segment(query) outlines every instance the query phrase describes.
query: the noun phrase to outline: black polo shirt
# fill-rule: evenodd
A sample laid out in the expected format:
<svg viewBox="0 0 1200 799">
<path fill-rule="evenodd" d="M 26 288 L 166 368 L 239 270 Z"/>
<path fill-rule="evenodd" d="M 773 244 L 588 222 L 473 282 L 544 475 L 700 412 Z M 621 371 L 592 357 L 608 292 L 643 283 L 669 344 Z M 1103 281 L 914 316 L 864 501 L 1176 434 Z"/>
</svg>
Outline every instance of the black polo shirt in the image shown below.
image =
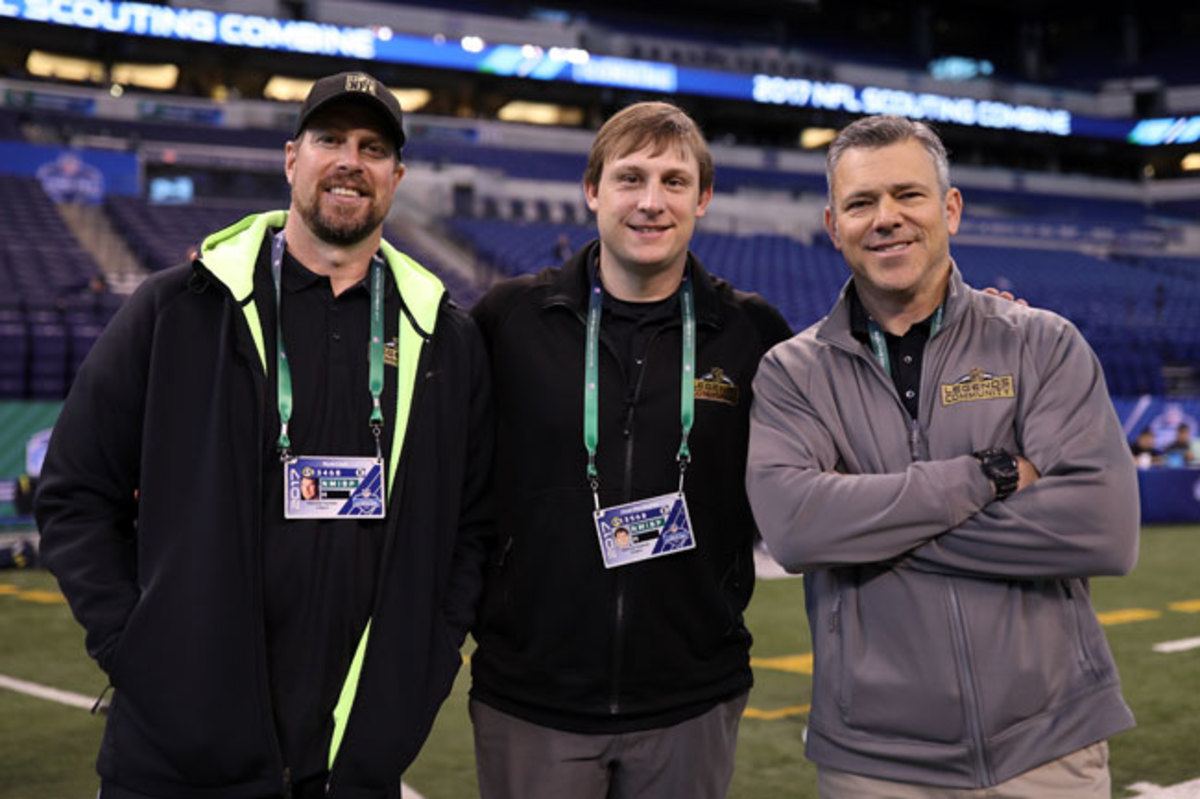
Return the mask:
<svg viewBox="0 0 1200 799">
<path fill-rule="evenodd" d="M 262 558 L 266 638 L 271 696 L 284 760 L 297 783 L 326 772 L 334 709 L 359 639 L 372 610 L 385 535 L 383 520 L 284 520 L 283 473 L 275 445 L 279 432 L 276 386 L 275 301 L 270 269 L 270 240 L 268 236 L 256 270 L 255 297 L 263 321 L 269 376 L 264 487 Z M 375 456 L 375 442 L 368 423 L 372 405 L 369 389 L 370 276 L 334 297 L 329 279 L 309 271 L 288 253 L 282 265 L 282 329 L 292 376 L 293 409 L 289 430 L 293 454 L 320 456 Z M 383 454 L 387 463 L 393 431 L 397 376 L 394 359 L 385 359 Z M 385 342 L 396 342 L 400 299 L 389 269 L 385 268 Z"/>
<path fill-rule="evenodd" d="M 603 340 L 616 354 L 626 380 L 626 402 L 631 407 L 634 403 L 649 346 L 658 333 L 664 328 L 680 322 L 679 295 L 678 291 L 667 297 L 659 300 L 643 302 L 621 300 L 606 292 L 602 296 L 601 335 Z M 593 262 L 589 270 L 594 280 L 596 266 Z"/>
<path fill-rule="evenodd" d="M 925 319 L 912 325 L 902 337 L 883 331 L 887 344 L 891 375 L 898 394 L 911 418 L 916 419 L 918 415 L 920 383 L 925 346 L 930 337 L 933 314 Z M 852 284 L 849 291 L 852 334 L 871 351 L 871 356 L 876 357 L 870 339 L 868 315 Z"/>
</svg>

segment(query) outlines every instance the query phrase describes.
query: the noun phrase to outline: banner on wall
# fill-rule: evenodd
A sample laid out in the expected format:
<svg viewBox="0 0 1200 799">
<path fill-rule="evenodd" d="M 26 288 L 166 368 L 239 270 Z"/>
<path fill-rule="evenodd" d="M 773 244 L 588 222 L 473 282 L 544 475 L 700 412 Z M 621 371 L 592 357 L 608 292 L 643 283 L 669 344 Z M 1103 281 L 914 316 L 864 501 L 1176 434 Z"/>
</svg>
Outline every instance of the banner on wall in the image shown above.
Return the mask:
<svg viewBox="0 0 1200 799">
<path fill-rule="evenodd" d="M 7 141 L 0 141 L 0 173 L 12 175 L 36 177 L 48 195 L 56 202 L 100 203 L 109 194 L 135 196 L 139 194 L 139 164 L 136 155 L 130 153 L 82 148 L 68 148 Z"/>
</svg>

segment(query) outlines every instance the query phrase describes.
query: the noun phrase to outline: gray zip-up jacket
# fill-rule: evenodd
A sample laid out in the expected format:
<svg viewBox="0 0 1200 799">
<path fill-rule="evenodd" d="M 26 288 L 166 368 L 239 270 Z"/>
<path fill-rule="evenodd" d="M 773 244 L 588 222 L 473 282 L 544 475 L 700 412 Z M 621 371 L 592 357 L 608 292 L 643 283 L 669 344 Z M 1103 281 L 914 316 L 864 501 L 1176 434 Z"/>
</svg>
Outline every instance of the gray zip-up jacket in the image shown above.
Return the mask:
<svg viewBox="0 0 1200 799">
<path fill-rule="evenodd" d="M 927 343 L 923 361 L 917 421 L 908 416 L 890 377 L 852 332 L 847 290 L 826 318 L 766 354 L 755 381 L 746 485 L 757 523 L 773 555 L 790 571 L 802 572 L 814 652 L 814 685 L 806 753 L 817 764 L 883 779 L 965 788 L 988 787 L 1134 725 L 1132 714 L 1121 697 L 1118 673 L 1090 601 L 1087 577 L 1128 573 L 1137 559 L 1139 512 L 1135 470 L 1096 358 L 1074 326 L 1053 313 L 1008 302 L 971 289 L 953 265 L 942 327 Z M 999 502 L 972 452 L 994 447 L 1022 454 L 1042 475 L 1034 484 Z"/>
</svg>

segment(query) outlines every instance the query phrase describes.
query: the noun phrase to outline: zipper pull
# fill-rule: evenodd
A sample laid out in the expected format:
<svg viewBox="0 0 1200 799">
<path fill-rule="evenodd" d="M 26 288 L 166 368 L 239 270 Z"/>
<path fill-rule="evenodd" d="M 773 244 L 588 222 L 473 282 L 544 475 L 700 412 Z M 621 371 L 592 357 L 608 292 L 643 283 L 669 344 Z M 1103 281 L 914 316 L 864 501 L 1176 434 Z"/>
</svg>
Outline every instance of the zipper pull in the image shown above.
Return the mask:
<svg viewBox="0 0 1200 799">
<path fill-rule="evenodd" d="M 290 768 L 291 767 L 285 766 L 282 773 L 282 799 L 292 799 L 293 794 L 292 789 L 292 776 Z"/>
<path fill-rule="evenodd" d="M 497 562 L 497 569 L 503 569 L 505 564 L 514 545 L 514 540 L 510 535 L 506 541 Z"/>
<path fill-rule="evenodd" d="M 105 696 L 113 687 L 110 681 L 97 698 L 90 711 L 92 715 L 100 714 L 107 716 L 110 704 L 104 702 Z"/>
</svg>

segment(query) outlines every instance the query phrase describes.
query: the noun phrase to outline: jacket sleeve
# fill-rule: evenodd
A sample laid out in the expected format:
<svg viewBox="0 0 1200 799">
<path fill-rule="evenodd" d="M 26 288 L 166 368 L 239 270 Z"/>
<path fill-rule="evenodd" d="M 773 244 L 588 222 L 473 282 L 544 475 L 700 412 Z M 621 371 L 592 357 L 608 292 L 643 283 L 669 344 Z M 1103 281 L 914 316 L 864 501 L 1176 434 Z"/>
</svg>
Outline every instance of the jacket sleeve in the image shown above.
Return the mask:
<svg viewBox="0 0 1200 799">
<path fill-rule="evenodd" d="M 153 296 L 147 284 L 115 315 L 93 347 L 77 375 L 54 428 L 44 463 L 35 506 L 42 561 L 55 576 L 76 618 L 86 630 L 86 649 L 107 673 L 123 628 L 139 597 L 135 543 L 141 443 L 147 366 L 153 328 Z"/>
<path fill-rule="evenodd" d="M 910 553 L 903 565 L 943 573 L 1002 578 L 1060 578 L 1128 574 L 1137 559 L 1140 514 L 1135 467 L 1105 386 L 1099 361 L 1075 328 L 1065 322 L 1034 334 L 1031 353 L 1045 352 L 1036 365 L 1040 380 L 1015 432 L 1021 454 L 1033 463 L 1041 476 L 1034 483 L 1002 501 L 989 503 L 980 513 Z"/>
<path fill-rule="evenodd" d="M 477 606 L 482 592 L 484 568 L 494 537 L 494 524 L 491 485 L 494 433 L 490 374 L 488 360 L 482 338 L 474 322 L 464 314 L 461 324 L 462 350 L 469 363 L 470 393 L 467 424 L 467 447 L 465 451 L 460 513 L 445 614 L 460 646 L 474 624 Z"/>
<path fill-rule="evenodd" d="M 773 556 L 789 571 L 797 572 L 844 565 L 874 563 L 895 559 L 970 518 L 992 497 L 992 487 L 970 454 L 948 460 L 915 462 L 902 472 L 883 474 L 844 474 L 831 432 L 807 398 L 803 383 L 815 368 L 789 371 L 781 354 L 797 344 L 795 338 L 773 349 L 764 359 L 754 382 L 746 487 L 757 524 Z"/>
</svg>

